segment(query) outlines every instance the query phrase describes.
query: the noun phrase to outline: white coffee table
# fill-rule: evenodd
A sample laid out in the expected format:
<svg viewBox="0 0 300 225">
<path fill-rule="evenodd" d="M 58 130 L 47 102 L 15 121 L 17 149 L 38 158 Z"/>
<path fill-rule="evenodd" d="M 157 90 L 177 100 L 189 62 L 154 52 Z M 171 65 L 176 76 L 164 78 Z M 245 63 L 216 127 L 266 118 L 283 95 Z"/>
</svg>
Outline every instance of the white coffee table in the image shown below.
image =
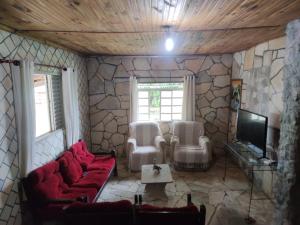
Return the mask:
<svg viewBox="0 0 300 225">
<path fill-rule="evenodd" d="M 168 164 L 156 164 L 161 167 L 161 169 L 159 173 L 155 172 L 153 169 L 153 165 L 142 165 L 141 182 L 142 184 L 146 184 L 145 189 L 145 193 L 146 193 L 152 196 L 158 196 L 162 197 L 165 196 L 165 188 L 166 184 L 174 182 L 173 178 L 172 177 L 170 168 Z"/>
</svg>

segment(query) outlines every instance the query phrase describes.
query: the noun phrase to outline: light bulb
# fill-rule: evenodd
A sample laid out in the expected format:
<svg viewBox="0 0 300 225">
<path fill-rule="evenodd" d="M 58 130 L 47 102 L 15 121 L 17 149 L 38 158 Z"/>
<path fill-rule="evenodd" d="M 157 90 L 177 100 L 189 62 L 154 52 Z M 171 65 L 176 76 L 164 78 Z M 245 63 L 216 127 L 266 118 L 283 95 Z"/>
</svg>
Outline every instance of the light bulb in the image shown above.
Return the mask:
<svg viewBox="0 0 300 225">
<path fill-rule="evenodd" d="M 174 43 L 173 39 L 169 37 L 169 38 L 166 39 L 165 43 L 165 47 L 167 51 L 172 51 L 174 47 Z"/>
</svg>

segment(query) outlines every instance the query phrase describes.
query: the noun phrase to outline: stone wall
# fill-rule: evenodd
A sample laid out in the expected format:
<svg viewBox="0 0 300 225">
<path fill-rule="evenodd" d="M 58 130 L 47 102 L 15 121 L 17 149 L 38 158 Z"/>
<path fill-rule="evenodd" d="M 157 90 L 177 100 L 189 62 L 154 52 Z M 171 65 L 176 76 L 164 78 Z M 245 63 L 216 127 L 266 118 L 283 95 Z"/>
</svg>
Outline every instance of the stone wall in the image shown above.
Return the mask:
<svg viewBox="0 0 300 225">
<path fill-rule="evenodd" d="M 235 53 L 233 56 L 232 79 L 243 79 L 242 94 L 242 101 L 241 108 L 269 117 L 268 118 L 267 147 L 268 151 L 267 156 L 273 159 L 277 159 L 277 152 L 279 143 L 280 123 L 280 116 L 283 109 L 282 93 L 283 91 L 283 80 L 282 82 L 285 51 L 285 38 L 283 37 L 262 43 L 247 50 Z M 276 173 L 273 174 L 267 171 L 265 172 L 257 172 L 255 175 L 258 184 L 267 194 L 272 195 L 273 193 L 273 185 L 276 180 Z M 236 113 L 231 111 L 229 139 L 231 141 L 234 139 L 236 131 Z"/>
<path fill-rule="evenodd" d="M 283 89 L 283 81 L 282 81 L 285 50 L 285 38 L 283 37 L 259 44 L 245 51 L 234 53 L 233 68 L 232 79 L 243 79 L 242 94 L 242 103 L 241 108 L 261 114 L 268 117 L 268 138 L 267 143 L 269 147 L 275 151 L 278 149 L 278 143 L 280 123 L 280 116 L 283 109 L 282 95 Z M 236 129 L 236 113 L 232 113 L 231 116 L 230 126 L 231 130 L 230 135 L 230 141 L 234 137 Z"/>
<path fill-rule="evenodd" d="M 106 150 L 110 148 L 117 148 L 119 152 L 123 152 L 128 137 L 129 109 L 129 78 L 132 74 L 138 77 L 139 82 L 163 82 L 182 81 L 183 76 L 193 74 L 197 76 L 196 83 L 196 120 L 205 122 L 206 133 L 213 141 L 217 153 L 222 153 L 223 141 L 226 141 L 228 124 L 229 88 L 231 74 L 232 60 L 232 55 L 228 54 L 223 55 L 184 57 L 106 57 L 101 56 L 88 58 L 87 63 L 88 71 L 90 106 L 91 132 L 91 138 L 93 150 L 97 151 L 101 149 Z M 166 122 L 160 122 L 165 138 L 169 141 L 172 131 L 171 124 Z"/>
<path fill-rule="evenodd" d="M 280 143 L 278 155 L 278 181 L 276 185 L 275 204 L 276 202 L 273 225 L 296 225 L 300 224 L 300 216 L 299 212 L 300 204 L 300 197 L 299 193 L 300 189 L 300 152 L 299 148 L 300 140 L 300 98 L 299 100 L 300 92 L 300 19 L 288 23 L 286 31 L 287 37 L 286 47 L 285 66 L 283 74 L 283 84 L 284 88 L 283 95 L 283 109 L 281 117 L 281 124 Z"/>
<path fill-rule="evenodd" d="M 18 151 L 16 131 L 14 103 L 11 71 L 8 63 L 0 64 L 0 224 L 21 224 L 20 208 L 18 194 L 19 170 L 18 155 Z M 79 96 L 81 131 L 81 137 L 85 139 L 89 142 L 90 136 L 89 125 L 88 88 L 88 84 L 87 80 L 85 59 L 71 52 L 61 49 L 52 47 L 24 37 L 0 30 L 0 58 L 4 58 L 20 60 L 25 58 L 33 60 L 36 63 L 41 63 L 56 66 L 64 66 L 76 68 L 78 72 L 79 89 L 78 87 Z M 54 158 L 64 150 L 64 137 L 62 129 L 47 135 L 41 139 L 37 140 L 35 147 L 35 151 L 33 154 L 33 167 L 35 168 L 49 161 Z"/>
</svg>

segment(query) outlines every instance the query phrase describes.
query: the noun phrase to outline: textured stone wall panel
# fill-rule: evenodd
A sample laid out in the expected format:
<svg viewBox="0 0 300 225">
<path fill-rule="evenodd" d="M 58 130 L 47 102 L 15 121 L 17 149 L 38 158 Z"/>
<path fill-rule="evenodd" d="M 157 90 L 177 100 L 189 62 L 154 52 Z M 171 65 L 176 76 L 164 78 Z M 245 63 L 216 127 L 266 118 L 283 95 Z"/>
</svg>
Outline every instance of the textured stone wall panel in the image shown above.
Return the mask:
<svg viewBox="0 0 300 225">
<path fill-rule="evenodd" d="M 300 140 L 299 136 L 300 130 L 299 124 L 300 120 L 300 61 L 300 20 L 298 19 L 289 23 L 286 30 L 287 36 L 287 46 L 285 60 L 285 66 L 283 74 L 283 84 L 284 88 L 283 95 L 283 109 L 281 117 L 281 124 L 280 143 L 278 157 L 278 181 L 276 184 L 275 200 L 276 204 L 273 225 L 293 225 L 300 224 L 299 205 L 300 207 L 300 197 L 299 193 L 300 187 L 300 155 L 299 146 Z"/>
<path fill-rule="evenodd" d="M 182 76 L 196 74 L 196 120 L 205 122 L 206 133 L 213 141 L 216 153 L 222 153 L 223 141 L 226 141 L 228 124 L 229 89 L 232 63 L 232 54 L 225 54 L 223 55 L 187 57 L 104 57 L 91 57 L 87 59 L 89 86 L 91 133 L 93 151 L 106 150 L 113 148 L 117 148 L 121 153 L 125 148 L 128 135 L 129 111 L 129 85 L 128 80 L 131 75 L 139 77 L 139 82 L 171 82 L 182 81 Z M 172 133 L 172 122 L 160 122 L 161 129 L 168 144 Z"/>
<path fill-rule="evenodd" d="M 279 139 L 280 117 L 283 110 L 283 102 L 282 98 L 283 88 L 283 73 L 285 50 L 285 37 L 276 39 L 262 43 L 247 50 L 233 54 L 232 77 L 234 79 L 243 79 L 242 94 L 242 103 L 241 108 L 267 116 L 269 125 L 267 135 L 267 146 L 269 151 L 267 157 L 276 159 L 279 145 Z M 257 185 L 262 188 L 263 191 L 270 196 L 274 196 L 274 190 L 273 186 L 276 182 L 277 176 L 268 171 L 256 172 L 255 177 Z M 230 116 L 229 135 L 229 141 L 234 140 L 236 132 L 237 121 L 236 112 L 231 112 Z"/>
<path fill-rule="evenodd" d="M 17 142 L 14 103 L 12 84 L 12 77 L 9 64 L 0 64 L 0 224 L 21 224 L 21 220 L 20 207 L 18 195 L 19 170 L 18 155 L 18 146 Z M 39 63 L 56 66 L 64 66 L 76 68 L 78 72 L 78 84 L 81 130 L 80 136 L 85 139 L 89 144 L 90 136 L 88 85 L 85 59 L 71 52 L 39 43 L 39 42 L 4 31 L 0 31 L 0 58 L 4 58 L 20 60 L 25 58 L 33 60 L 35 63 Z M 38 139 L 35 146 L 35 151 L 33 154 L 33 167 L 35 168 L 42 165 L 56 157 L 64 150 L 64 137 L 62 129 Z"/>
</svg>

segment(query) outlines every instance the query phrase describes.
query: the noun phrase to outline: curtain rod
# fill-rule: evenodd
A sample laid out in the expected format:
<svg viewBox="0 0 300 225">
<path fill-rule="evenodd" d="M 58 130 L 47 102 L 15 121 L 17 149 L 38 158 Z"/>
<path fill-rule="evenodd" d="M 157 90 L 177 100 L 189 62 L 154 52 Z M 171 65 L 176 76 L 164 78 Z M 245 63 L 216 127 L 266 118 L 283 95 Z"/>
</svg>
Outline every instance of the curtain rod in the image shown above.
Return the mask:
<svg viewBox="0 0 300 225">
<path fill-rule="evenodd" d="M 5 63 L 11 63 L 15 65 L 15 66 L 19 66 L 20 65 L 20 61 L 16 60 L 10 60 L 4 59 L 0 59 L 0 64 Z"/>
<path fill-rule="evenodd" d="M 182 77 L 173 77 L 167 76 L 153 77 L 144 77 L 134 76 L 138 79 L 144 79 L 142 78 L 146 79 L 150 79 L 165 78 L 171 78 L 169 79 L 176 78 L 184 78 Z M 114 77 L 114 79 L 130 79 L 130 77 Z"/>
<path fill-rule="evenodd" d="M 63 66 L 56 66 L 44 64 L 36 63 L 34 64 L 38 66 L 50 67 L 64 70 L 65 72 L 67 69 L 67 68 Z"/>
<path fill-rule="evenodd" d="M 0 64 L 3 63 L 11 63 L 15 65 L 15 66 L 19 66 L 20 65 L 20 61 L 18 60 L 12 60 L 4 59 L 0 59 Z M 67 69 L 67 68 L 63 66 L 62 67 L 49 65 L 45 64 L 35 63 L 34 64 L 38 66 L 51 67 L 64 70 L 65 72 Z"/>
</svg>

